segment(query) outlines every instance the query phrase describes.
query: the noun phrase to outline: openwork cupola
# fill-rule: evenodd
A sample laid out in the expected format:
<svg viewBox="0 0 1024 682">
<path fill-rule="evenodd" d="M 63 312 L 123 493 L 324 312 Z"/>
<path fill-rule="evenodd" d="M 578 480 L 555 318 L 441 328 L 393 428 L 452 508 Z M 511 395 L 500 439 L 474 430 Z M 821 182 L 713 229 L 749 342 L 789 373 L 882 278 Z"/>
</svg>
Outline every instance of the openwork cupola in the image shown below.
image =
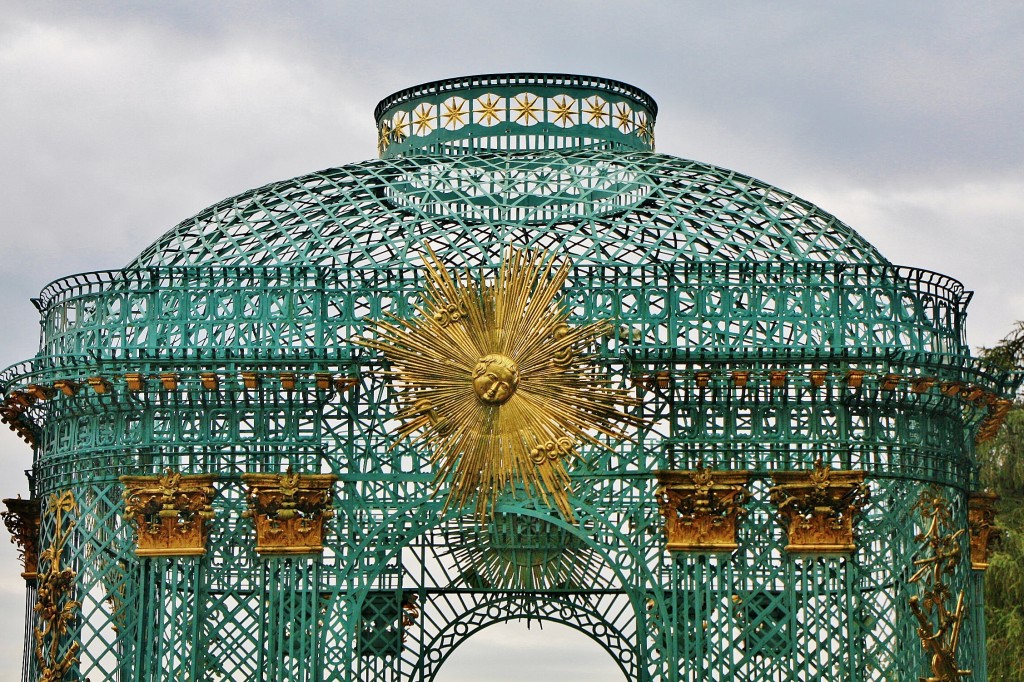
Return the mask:
<svg viewBox="0 0 1024 682">
<path fill-rule="evenodd" d="M 460 155 L 484 150 L 523 151 L 582 148 L 654 151 L 654 125 L 658 107 L 651 96 L 636 87 L 614 80 L 562 74 L 495 74 L 437 81 L 402 90 L 379 103 L 375 111 L 380 155 L 384 158 L 416 154 Z"/>
</svg>

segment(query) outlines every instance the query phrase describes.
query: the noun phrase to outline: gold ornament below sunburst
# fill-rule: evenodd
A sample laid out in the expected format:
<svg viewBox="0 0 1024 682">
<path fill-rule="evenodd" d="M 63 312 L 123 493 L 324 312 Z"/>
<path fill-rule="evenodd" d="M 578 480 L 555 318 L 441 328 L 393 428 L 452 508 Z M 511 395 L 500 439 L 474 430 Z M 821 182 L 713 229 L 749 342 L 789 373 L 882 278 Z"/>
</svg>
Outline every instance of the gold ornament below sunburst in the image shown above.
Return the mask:
<svg viewBox="0 0 1024 682">
<path fill-rule="evenodd" d="M 553 258 L 531 251 L 510 249 L 492 282 L 472 278 L 468 273 L 460 280 L 453 277 L 431 251 L 425 262 L 424 305 L 412 320 L 393 317 L 373 323 L 374 337 L 361 343 L 381 351 L 392 365 L 390 374 L 403 396 L 398 441 L 413 438 L 431 446 L 439 482 L 451 478 L 447 507 L 462 507 L 474 499 L 478 517 L 492 517 L 498 496 L 517 485 L 556 507 L 567 520 L 575 519 L 568 500 L 569 480 L 567 464 L 577 457 L 580 442 L 608 448 L 598 437 L 625 438 L 623 427 L 642 423 L 640 419 L 619 409 L 616 405 L 633 403 L 625 391 L 611 387 L 605 374 L 584 354 L 594 341 L 612 329 L 610 322 L 600 321 L 574 327 L 567 325 L 569 311 L 555 300 L 571 271 L 567 263 L 557 268 Z"/>
</svg>

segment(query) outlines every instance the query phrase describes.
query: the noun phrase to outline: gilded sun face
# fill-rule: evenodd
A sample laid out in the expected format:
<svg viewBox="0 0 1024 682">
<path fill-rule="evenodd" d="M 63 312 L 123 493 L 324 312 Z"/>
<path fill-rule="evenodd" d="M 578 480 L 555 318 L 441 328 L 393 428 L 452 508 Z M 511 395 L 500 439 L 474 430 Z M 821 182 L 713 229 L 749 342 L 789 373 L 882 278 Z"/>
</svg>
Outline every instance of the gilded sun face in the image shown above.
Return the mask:
<svg viewBox="0 0 1024 682">
<path fill-rule="evenodd" d="M 522 487 L 556 507 L 566 519 L 573 519 L 567 465 L 576 459 L 579 443 L 610 447 L 598 437 L 626 438 L 622 426 L 639 424 L 642 420 L 615 407 L 633 403 L 623 391 L 611 388 L 603 371 L 584 353 L 598 337 L 609 332 L 612 326 L 604 320 L 574 327 L 568 324 L 569 312 L 555 300 L 570 273 L 567 265 L 556 268 L 552 258 L 534 252 L 509 250 L 493 281 L 453 278 L 432 253 L 427 261 L 421 315 L 408 319 L 394 318 L 373 323 L 374 339 L 360 342 L 381 352 L 392 368 L 388 374 L 404 399 L 397 439 L 417 437 L 432 447 L 439 485 L 449 484 L 448 506 L 461 507 L 474 500 L 480 518 L 492 516 L 497 499 L 510 487 Z"/>
<path fill-rule="evenodd" d="M 506 402 L 515 392 L 519 382 L 519 370 L 514 361 L 502 354 L 491 354 L 482 358 L 475 367 L 473 373 L 472 385 L 478 397 L 483 403 L 491 405 L 500 405 Z"/>
</svg>

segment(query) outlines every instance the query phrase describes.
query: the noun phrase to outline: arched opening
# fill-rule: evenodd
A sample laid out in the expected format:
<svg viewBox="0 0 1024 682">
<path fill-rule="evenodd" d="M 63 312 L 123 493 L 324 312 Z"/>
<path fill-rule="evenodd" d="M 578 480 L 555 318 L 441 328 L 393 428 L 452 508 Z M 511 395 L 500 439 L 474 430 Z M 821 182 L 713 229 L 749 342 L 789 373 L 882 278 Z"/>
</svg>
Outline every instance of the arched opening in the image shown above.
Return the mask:
<svg viewBox="0 0 1024 682">
<path fill-rule="evenodd" d="M 642 571 L 625 576 L 623 570 L 637 568 L 633 546 L 607 541 L 617 532 L 612 528 L 601 545 L 594 541 L 595 528 L 603 528 L 604 520 L 581 503 L 578 508 L 587 512 L 580 526 L 571 526 L 545 510 L 502 504 L 496 511 L 494 523 L 481 526 L 475 519 L 457 516 L 414 537 L 409 555 L 422 548 L 422 583 L 427 592 L 420 603 L 418 623 L 410 629 L 405 645 L 410 664 L 408 680 L 432 682 L 451 678 L 450 660 L 461 660 L 481 642 L 487 643 L 475 669 L 472 679 L 497 679 L 492 673 L 504 675 L 506 670 L 516 670 L 516 676 L 499 679 L 584 679 L 571 672 L 581 667 L 563 667 L 561 649 L 574 659 L 582 656 L 605 667 L 587 671 L 587 679 L 616 681 L 642 679 L 649 662 L 648 637 L 637 632 L 645 626 L 646 601 L 621 587 L 636 582 Z M 507 653 L 508 665 L 496 658 L 498 651 Z M 404 556 L 403 566 L 415 565 Z M 595 655 L 594 646 L 608 653 Z M 506 652 L 514 641 L 521 644 Z"/>
<path fill-rule="evenodd" d="M 510 682 L 559 680 L 557 682 L 620 682 L 627 679 L 609 652 L 587 635 L 573 628 L 557 623 L 519 620 L 499 623 L 483 628 L 457 647 L 439 669 L 433 682 Z"/>
</svg>

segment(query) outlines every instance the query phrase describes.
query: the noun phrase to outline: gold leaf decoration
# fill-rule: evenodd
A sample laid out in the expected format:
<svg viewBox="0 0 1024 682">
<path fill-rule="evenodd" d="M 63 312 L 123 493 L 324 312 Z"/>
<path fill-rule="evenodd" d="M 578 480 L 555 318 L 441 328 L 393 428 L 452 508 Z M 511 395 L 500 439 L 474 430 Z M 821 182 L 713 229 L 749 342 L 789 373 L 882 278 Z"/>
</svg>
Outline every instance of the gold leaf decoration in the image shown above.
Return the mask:
<svg viewBox="0 0 1024 682">
<path fill-rule="evenodd" d="M 934 485 L 923 490 L 915 507 L 919 511 L 927 529 L 915 537 L 915 541 L 921 543 L 921 557 L 913 561 L 918 570 L 909 578 L 908 583 L 920 583 L 921 593 L 909 598 L 909 606 L 918 623 L 917 632 L 929 660 L 931 676 L 918 678 L 923 682 L 955 682 L 972 675 L 972 670 L 960 668 L 958 650 L 961 631 L 967 613 L 964 590 L 960 591 L 954 602 L 947 576 L 954 574 L 961 561 L 962 552 L 960 538 L 966 532 L 964 528 L 954 530 L 951 508 L 941 489 Z"/>
<path fill-rule="evenodd" d="M 390 374 L 403 399 L 397 442 L 410 438 L 429 444 L 437 470 L 437 483 L 452 478 L 446 506 L 460 508 L 474 499 L 478 518 L 491 518 L 497 499 L 504 491 L 518 487 L 557 508 L 566 520 L 575 520 L 568 500 L 569 478 L 566 465 L 577 458 L 580 443 L 609 447 L 597 437 L 627 438 L 623 427 L 643 423 L 616 406 L 633 403 L 625 391 L 611 387 L 607 377 L 586 353 L 596 339 L 612 331 L 610 322 L 600 321 L 574 327 L 567 324 L 569 312 L 557 299 L 571 270 L 568 262 L 556 267 L 554 258 L 533 251 L 509 249 L 493 281 L 469 276 L 453 277 L 431 251 L 425 263 L 424 305 L 412 319 L 393 317 L 372 324 L 373 339 L 360 342 L 382 352 L 392 366 Z"/>
<path fill-rule="evenodd" d="M 63 647 L 67 634 L 76 620 L 82 603 L 71 598 L 74 594 L 77 572 L 61 565 L 66 545 L 75 524 L 72 515 L 79 511 L 72 491 L 65 491 L 50 496 L 45 515 L 53 518 L 53 533 L 50 544 L 39 556 L 40 569 L 38 577 L 37 598 L 34 610 L 37 615 L 37 624 L 34 630 L 35 656 L 40 682 L 58 682 L 65 679 L 67 675 L 79 662 L 77 654 L 81 645 L 75 640 Z"/>
</svg>

